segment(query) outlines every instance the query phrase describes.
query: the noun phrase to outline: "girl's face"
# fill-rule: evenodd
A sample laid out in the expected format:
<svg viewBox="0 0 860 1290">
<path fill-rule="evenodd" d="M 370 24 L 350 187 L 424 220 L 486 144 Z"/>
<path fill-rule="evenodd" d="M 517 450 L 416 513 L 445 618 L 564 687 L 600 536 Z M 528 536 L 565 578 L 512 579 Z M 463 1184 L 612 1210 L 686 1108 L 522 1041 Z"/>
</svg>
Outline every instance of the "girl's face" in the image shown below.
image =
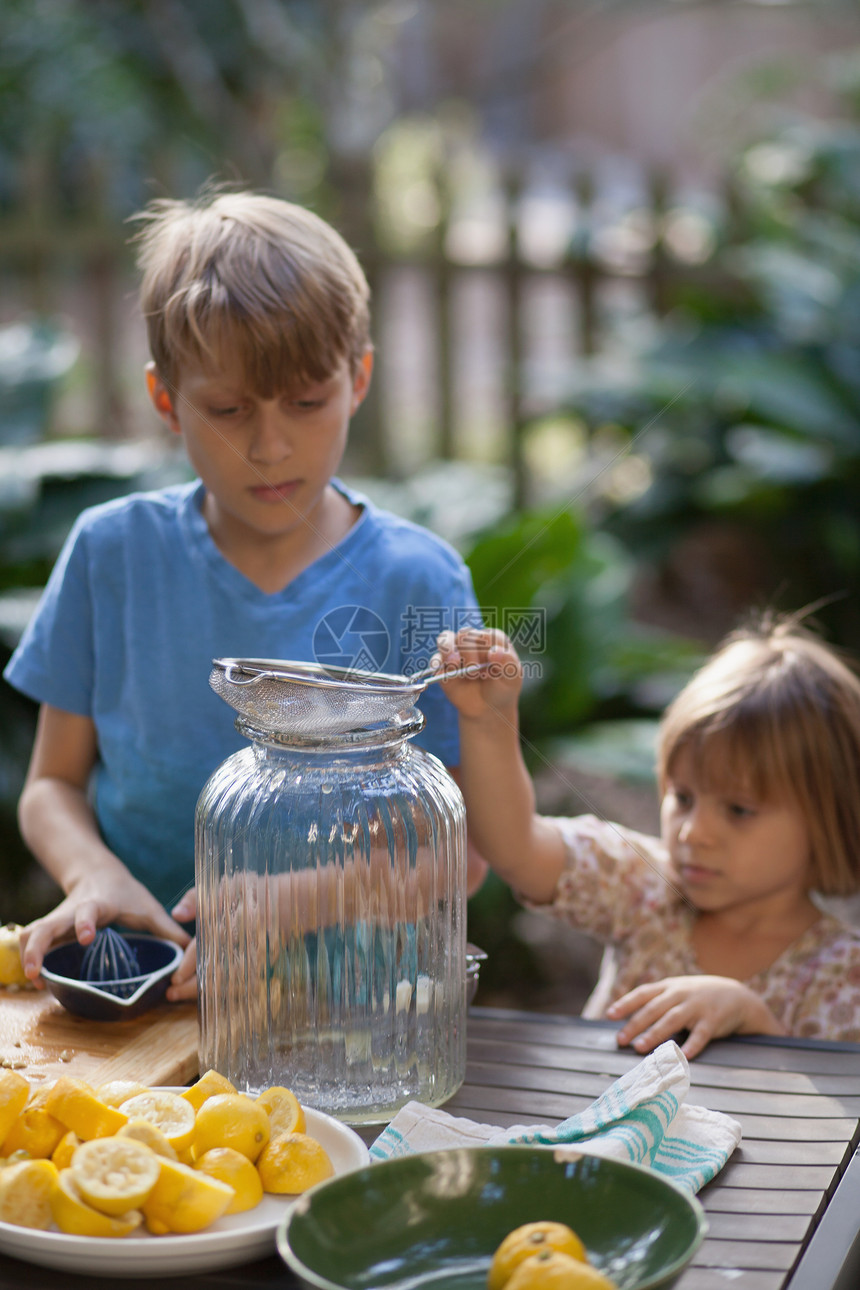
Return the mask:
<svg viewBox="0 0 860 1290">
<path fill-rule="evenodd" d="M 702 783 L 690 750 L 682 746 L 673 758 L 661 808 L 661 832 L 674 875 L 690 902 L 700 911 L 721 911 L 742 905 L 781 908 L 795 899 L 805 901 L 812 884 L 811 843 L 805 818 L 794 803 L 756 800 L 742 778 L 730 785 L 722 778 Z"/>
</svg>

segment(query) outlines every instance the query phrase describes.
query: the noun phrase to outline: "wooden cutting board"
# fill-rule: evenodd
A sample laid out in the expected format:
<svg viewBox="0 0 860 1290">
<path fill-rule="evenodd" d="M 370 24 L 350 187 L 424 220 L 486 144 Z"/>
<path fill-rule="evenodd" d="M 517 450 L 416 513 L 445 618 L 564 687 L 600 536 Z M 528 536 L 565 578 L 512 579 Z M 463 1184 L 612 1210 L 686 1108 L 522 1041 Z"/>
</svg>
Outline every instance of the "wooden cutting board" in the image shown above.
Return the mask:
<svg viewBox="0 0 860 1290">
<path fill-rule="evenodd" d="M 191 1082 L 198 1074 L 198 1034 L 197 1011 L 195 1003 L 163 1004 L 135 1019 L 101 1023 L 74 1016 L 67 1011 L 46 991 L 0 989 L 0 1067 L 17 1069 L 34 1085 L 50 1081 L 63 1074 L 80 1078 L 94 1085 L 115 1079 L 134 1079 L 148 1085 L 177 1085 Z"/>
</svg>

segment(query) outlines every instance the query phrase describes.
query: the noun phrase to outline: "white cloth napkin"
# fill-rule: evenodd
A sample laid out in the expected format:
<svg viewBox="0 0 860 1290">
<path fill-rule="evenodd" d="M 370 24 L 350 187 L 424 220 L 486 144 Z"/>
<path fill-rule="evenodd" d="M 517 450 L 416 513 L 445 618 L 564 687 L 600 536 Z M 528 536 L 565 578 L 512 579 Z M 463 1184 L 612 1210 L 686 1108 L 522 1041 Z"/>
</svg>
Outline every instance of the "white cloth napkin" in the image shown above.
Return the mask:
<svg viewBox="0 0 860 1290">
<path fill-rule="evenodd" d="M 502 1130 L 413 1102 L 405 1104 L 369 1150 L 373 1161 L 411 1153 L 453 1147 L 521 1143 L 578 1147 L 591 1153 L 649 1166 L 689 1192 L 696 1192 L 716 1175 L 741 1140 L 741 1125 L 728 1115 L 685 1103 L 690 1085 L 688 1061 L 676 1043 L 665 1042 L 612 1085 L 591 1106 L 556 1125 L 515 1126 Z"/>
</svg>

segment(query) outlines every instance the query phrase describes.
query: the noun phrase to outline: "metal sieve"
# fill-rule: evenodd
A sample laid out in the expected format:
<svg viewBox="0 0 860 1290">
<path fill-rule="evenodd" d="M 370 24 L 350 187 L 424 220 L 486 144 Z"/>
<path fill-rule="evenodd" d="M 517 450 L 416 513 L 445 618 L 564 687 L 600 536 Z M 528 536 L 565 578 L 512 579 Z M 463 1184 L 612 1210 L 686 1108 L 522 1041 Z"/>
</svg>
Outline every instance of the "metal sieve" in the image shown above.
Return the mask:
<svg viewBox="0 0 860 1290">
<path fill-rule="evenodd" d="M 290 735 L 337 734 L 389 721 L 410 710 L 428 685 L 446 678 L 477 674 L 487 667 L 483 662 L 444 672 L 429 668 L 409 676 L 372 672 L 291 661 L 225 658 L 214 660 L 209 682 L 215 692 L 254 726 L 279 734 Z"/>
</svg>

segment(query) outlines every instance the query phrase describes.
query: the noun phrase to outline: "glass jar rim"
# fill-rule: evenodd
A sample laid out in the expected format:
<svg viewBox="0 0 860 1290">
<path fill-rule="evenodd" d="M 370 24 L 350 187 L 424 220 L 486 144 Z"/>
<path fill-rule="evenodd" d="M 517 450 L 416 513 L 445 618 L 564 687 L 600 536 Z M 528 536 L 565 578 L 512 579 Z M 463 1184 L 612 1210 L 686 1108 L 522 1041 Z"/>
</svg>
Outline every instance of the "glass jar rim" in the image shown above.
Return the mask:
<svg viewBox="0 0 860 1290">
<path fill-rule="evenodd" d="M 398 744 L 417 735 L 425 726 L 425 717 L 418 708 L 410 707 L 381 722 L 337 733 L 288 734 L 265 729 L 240 716 L 234 721 L 237 731 L 252 742 L 278 748 L 293 749 L 309 752 L 321 752 L 361 750 L 367 748 L 382 748 Z"/>
</svg>

